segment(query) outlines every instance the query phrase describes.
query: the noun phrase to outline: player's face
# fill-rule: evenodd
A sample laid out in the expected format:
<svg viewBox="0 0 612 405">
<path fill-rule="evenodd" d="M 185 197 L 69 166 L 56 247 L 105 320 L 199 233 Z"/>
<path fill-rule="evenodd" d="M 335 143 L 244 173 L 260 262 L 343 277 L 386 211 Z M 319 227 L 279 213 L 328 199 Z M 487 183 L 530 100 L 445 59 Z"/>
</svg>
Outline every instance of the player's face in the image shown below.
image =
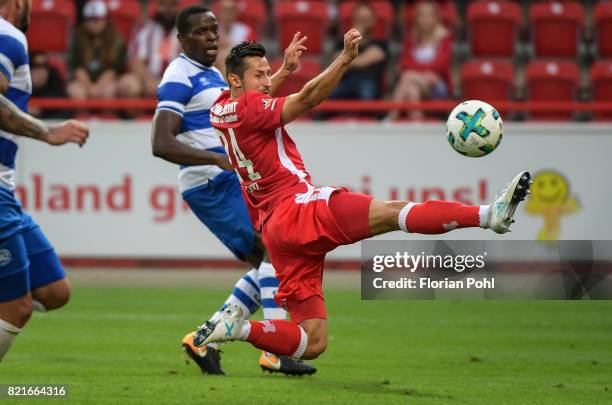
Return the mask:
<svg viewBox="0 0 612 405">
<path fill-rule="evenodd" d="M 270 94 L 271 82 L 271 68 L 266 58 L 253 56 L 245 59 L 245 62 L 248 66 L 243 75 L 242 79 L 240 80 L 242 91 L 256 91 L 267 94 Z"/>
<path fill-rule="evenodd" d="M 206 13 L 194 14 L 189 17 L 188 21 L 191 28 L 189 32 L 185 35 L 179 34 L 178 37 L 187 56 L 206 66 L 210 66 L 215 62 L 218 51 L 218 26 L 216 18 L 211 11 Z"/>
</svg>

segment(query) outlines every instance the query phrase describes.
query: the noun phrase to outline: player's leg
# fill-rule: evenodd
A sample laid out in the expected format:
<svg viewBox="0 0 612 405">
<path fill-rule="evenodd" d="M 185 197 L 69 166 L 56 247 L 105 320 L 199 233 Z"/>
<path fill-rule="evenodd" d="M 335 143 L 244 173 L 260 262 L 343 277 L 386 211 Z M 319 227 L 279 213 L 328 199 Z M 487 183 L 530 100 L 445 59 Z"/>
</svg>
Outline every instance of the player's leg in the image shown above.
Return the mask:
<svg viewBox="0 0 612 405">
<path fill-rule="evenodd" d="M 285 319 L 287 313 L 274 302 L 274 295 L 279 283 L 275 271 L 266 254 L 263 244 L 255 232 L 237 179 L 232 175 L 217 179 L 207 187 L 193 193 L 185 193 L 183 197 L 197 216 L 234 254 L 239 259 L 249 263 L 258 271 L 252 270 L 239 280 L 219 311 L 214 313 L 208 322 L 217 322 L 222 314 L 221 310 L 227 306 L 239 306 L 244 318 L 249 318 L 262 305 L 265 320 Z M 277 357 L 265 352 L 260 356 L 260 366 L 268 371 L 290 374 L 312 374 L 317 370 L 308 365 L 296 362 L 286 357 Z M 185 337 L 183 344 L 190 345 L 187 349 L 195 352 L 207 349 L 193 345 L 193 332 Z"/>
<path fill-rule="evenodd" d="M 262 350 L 284 356 L 289 356 L 295 359 L 304 358 L 308 359 L 315 358 L 325 349 L 327 340 L 326 321 L 327 317 L 321 287 L 321 282 L 325 253 L 315 253 L 308 255 L 286 254 L 270 251 L 272 262 L 283 271 L 285 287 L 284 293 L 277 294 L 277 299 L 283 302 L 291 316 L 291 320 L 279 320 L 249 321 L 244 318 L 240 308 L 233 306 L 225 308 L 221 317 L 215 322 L 207 322 L 199 328 L 194 341 L 196 345 L 204 345 L 210 342 L 222 342 L 234 340 L 245 341 Z"/>
<path fill-rule="evenodd" d="M 498 233 L 504 233 L 510 231 L 510 225 L 514 222 L 513 217 L 516 208 L 529 192 L 530 176 L 529 172 L 520 172 L 495 199 L 490 205 L 469 205 L 448 201 L 427 201 L 423 203 L 414 203 L 406 201 L 385 201 L 373 200 L 369 212 L 369 224 L 372 236 L 401 229 L 405 232 L 427 234 L 441 234 L 458 228 L 475 227 L 488 228 Z"/>
<path fill-rule="evenodd" d="M 30 293 L 29 274 L 29 265 L 25 245 L 21 234 L 17 233 L 0 242 L 0 362 L 8 351 L 13 341 L 26 324 L 32 314 L 32 301 Z"/>
<path fill-rule="evenodd" d="M 28 213 L 23 212 L 22 217 L 22 233 L 27 252 L 30 265 L 29 269 L 30 283 L 34 310 L 44 312 L 60 308 L 68 303 L 70 297 L 70 285 L 63 266 L 59 258 L 52 245 L 44 234 L 39 226 Z"/>
</svg>

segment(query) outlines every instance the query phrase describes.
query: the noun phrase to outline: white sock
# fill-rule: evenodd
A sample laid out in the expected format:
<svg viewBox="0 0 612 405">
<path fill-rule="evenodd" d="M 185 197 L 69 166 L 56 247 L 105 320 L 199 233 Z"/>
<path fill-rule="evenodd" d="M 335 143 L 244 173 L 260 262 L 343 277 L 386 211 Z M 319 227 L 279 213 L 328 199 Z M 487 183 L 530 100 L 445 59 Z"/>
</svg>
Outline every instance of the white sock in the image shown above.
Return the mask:
<svg viewBox="0 0 612 405">
<path fill-rule="evenodd" d="M 217 321 L 221 315 L 220 309 L 226 304 L 231 304 L 238 305 L 243 310 L 243 315 L 247 320 L 261 305 L 261 299 L 258 278 L 258 270 L 252 269 L 236 283 L 232 292 L 221 307 L 210 319 L 211 323 Z"/>
<path fill-rule="evenodd" d="M 306 333 L 302 327 L 298 326 L 300 330 L 301 336 L 300 342 L 298 347 L 295 352 L 291 355 L 292 358 L 297 360 L 301 358 L 303 355 L 307 347 L 308 341 L 308 337 Z"/>
<path fill-rule="evenodd" d="M 489 227 L 489 215 L 491 207 L 490 205 L 480 205 L 479 212 L 479 223 L 480 227 L 485 229 Z"/>
<path fill-rule="evenodd" d="M 15 338 L 21 331 L 21 329 L 1 319 L 0 320 L 0 363 L 4 356 L 8 351 L 12 343 Z"/>
<path fill-rule="evenodd" d="M 245 321 L 243 324 L 239 334 L 238 339 L 239 340 L 245 341 L 248 337 L 251 329 L 251 326 L 249 321 Z"/>
<path fill-rule="evenodd" d="M 45 313 L 47 312 L 47 310 L 43 304 L 41 302 L 34 299 L 32 301 L 33 306 L 33 310 L 38 312 Z"/>
<path fill-rule="evenodd" d="M 264 320 L 286 319 L 286 311 L 277 305 L 274 299 L 274 295 L 277 290 L 280 282 L 276 276 L 276 272 L 271 263 L 266 262 L 262 262 L 258 270 L 259 276 L 259 281 Z"/>
<path fill-rule="evenodd" d="M 407 218 L 408 215 L 410 211 L 416 204 L 417 203 L 409 202 L 401 209 L 398 218 L 398 225 L 400 229 L 401 230 L 405 232 L 410 233 L 410 232 L 407 228 L 406 222 Z"/>
</svg>

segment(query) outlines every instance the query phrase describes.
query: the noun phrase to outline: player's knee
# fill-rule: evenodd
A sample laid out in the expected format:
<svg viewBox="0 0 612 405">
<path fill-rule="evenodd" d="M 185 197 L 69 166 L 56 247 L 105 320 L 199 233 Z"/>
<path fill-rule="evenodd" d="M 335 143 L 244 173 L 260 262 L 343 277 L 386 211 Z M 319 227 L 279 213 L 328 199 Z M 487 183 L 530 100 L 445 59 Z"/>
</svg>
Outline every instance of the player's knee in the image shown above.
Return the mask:
<svg viewBox="0 0 612 405">
<path fill-rule="evenodd" d="M 328 341 L 326 335 L 320 335 L 316 334 L 318 335 L 309 336 L 308 344 L 306 349 L 302 358 L 308 360 L 316 359 L 318 357 L 326 350 Z"/>
<path fill-rule="evenodd" d="M 70 287 L 66 285 L 67 286 L 56 289 L 46 302 L 42 303 L 44 304 L 46 310 L 52 310 L 60 308 L 64 306 L 69 302 L 70 298 Z"/>
<path fill-rule="evenodd" d="M 69 302 L 71 289 L 68 282 L 65 278 L 61 280 L 37 290 L 33 292 L 33 298 L 41 303 L 47 311 L 54 310 L 63 307 Z"/>
</svg>

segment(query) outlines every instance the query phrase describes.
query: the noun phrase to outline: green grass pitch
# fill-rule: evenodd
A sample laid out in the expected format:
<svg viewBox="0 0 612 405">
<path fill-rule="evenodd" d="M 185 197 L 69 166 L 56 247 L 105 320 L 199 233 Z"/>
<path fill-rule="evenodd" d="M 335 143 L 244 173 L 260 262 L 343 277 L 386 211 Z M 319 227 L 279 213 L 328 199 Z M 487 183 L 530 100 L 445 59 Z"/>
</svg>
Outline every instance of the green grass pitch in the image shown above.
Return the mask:
<svg viewBox="0 0 612 405">
<path fill-rule="evenodd" d="M 259 352 L 246 343 L 232 343 L 223 347 L 223 366 L 229 376 L 203 376 L 194 364 L 187 365 L 179 348 L 182 336 L 206 317 L 225 297 L 228 290 L 176 288 L 77 288 L 69 305 L 62 310 L 47 314 L 36 314 L 0 366 L 0 384 L 69 384 L 71 403 L 176 403 L 224 404 L 363 403 L 468 404 L 543 403 L 555 404 L 576 403 L 612 403 L 612 302 L 509 302 L 361 301 L 357 291 L 327 290 L 330 339 L 327 352 L 313 363 L 320 369 L 315 376 L 301 378 L 264 374 L 257 365 Z"/>
</svg>

